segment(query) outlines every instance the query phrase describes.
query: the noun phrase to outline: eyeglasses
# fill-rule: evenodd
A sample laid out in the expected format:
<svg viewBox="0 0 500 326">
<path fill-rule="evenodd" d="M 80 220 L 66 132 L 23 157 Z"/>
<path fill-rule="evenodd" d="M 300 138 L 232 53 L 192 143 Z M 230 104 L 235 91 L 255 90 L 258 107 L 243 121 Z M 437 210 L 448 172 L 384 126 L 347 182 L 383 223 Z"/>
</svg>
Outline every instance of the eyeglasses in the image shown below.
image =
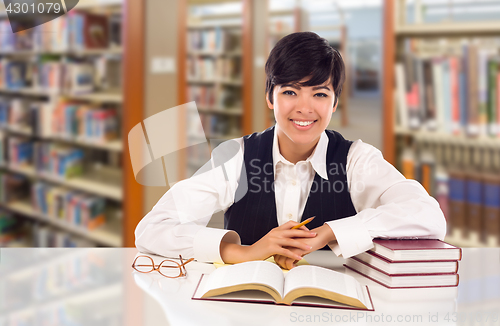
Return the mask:
<svg viewBox="0 0 500 326">
<path fill-rule="evenodd" d="M 155 266 L 153 259 L 151 257 L 142 255 L 136 257 L 132 265 L 135 270 L 142 273 L 149 273 L 153 271 L 158 271 L 162 275 L 169 278 L 175 278 L 187 276 L 187 272 L 185 268 L 186 264 L 194 260 L 194 258 L 191 258 L 184 262 L 181 255 L 179 255 L 180 263 L 172 260 L 163 260 L 160 264 Z"/>
</svg>

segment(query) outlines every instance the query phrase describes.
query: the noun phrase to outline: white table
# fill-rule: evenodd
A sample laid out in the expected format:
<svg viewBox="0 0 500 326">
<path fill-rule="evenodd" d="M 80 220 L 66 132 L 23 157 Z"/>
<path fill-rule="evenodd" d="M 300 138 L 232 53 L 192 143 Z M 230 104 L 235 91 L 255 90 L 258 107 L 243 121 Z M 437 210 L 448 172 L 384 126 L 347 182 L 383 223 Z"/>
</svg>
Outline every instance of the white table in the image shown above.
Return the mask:
<svg viewBox="0 0 500 326">
<path fill-rule="evenodd" d="M 209 273 L 215 268 L 210 264 L 192 262 L 187 265 L 188 277 L 183 279 L 168 279 L 156 273 L 142 274 L 133 271 L 131 264 L 138 250 L 131 248 L 108 249 L 102 248 L 76 249 L 19 249 L 1 248 L 0 253 L 0 326 L 22 321 L 30 325 L 41 325 L 45 320 L 50 325 L 69 325 L 69 320 L 77 321 L 79 325 L 292 325 L 337 325 L 341 324 L 382 325 L 500 325 L 500 248 L 464 249 L 459 271 L 460 283 L 458 288 L 406 289 L 390 290 L 355 273 L 343 270 L 344 259 L 336 257 L 332 252 L 315 252 L 305 257 L 309 263 L 348 273 L 369 286 L 375 310 L 370 312 L 288 306 L 190 300 L 202 272 Z M 155 262 L 163 259 L 155 256 Z"/>
</svg>

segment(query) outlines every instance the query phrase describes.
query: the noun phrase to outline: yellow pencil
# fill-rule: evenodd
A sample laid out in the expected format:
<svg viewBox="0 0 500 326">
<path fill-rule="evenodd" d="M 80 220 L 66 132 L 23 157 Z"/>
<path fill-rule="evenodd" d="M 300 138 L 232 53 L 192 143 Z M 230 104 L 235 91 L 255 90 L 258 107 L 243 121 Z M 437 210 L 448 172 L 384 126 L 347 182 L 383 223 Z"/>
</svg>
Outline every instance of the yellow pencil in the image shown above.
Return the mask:
<svg viewBox="0 0 500 326">
<path fill-rule="evenodd" d="M 292 226 L 292 229 L 296 229 L 300 228 L 300 227 L 305 225 L 312 221 L 315 217 L 314 215 L 313 217 L 311 217 L 305 220 L 299 224 L 294 226 L 293 228 Z"/>
</svg>

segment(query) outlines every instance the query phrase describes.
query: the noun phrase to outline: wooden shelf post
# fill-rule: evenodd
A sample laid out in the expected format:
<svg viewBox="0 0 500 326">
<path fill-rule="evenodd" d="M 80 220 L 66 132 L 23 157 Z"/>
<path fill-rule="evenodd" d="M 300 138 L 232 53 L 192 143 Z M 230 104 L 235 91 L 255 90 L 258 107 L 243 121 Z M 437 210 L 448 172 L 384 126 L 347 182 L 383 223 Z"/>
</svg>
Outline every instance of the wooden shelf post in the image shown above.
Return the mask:
<svg viewBox="0 0 500 326">
<path fill-rule="evenodd" d="M 395 163 L 395 151 L 394 118 L 394 76 L 395 52 L 394 16 L 394 0 L 384 0 L 384 17 L 383 40 L 384 47 L 383 62 L 383 77 L 382 81 L 383 91 L 382 97 L 383 119 L 383 150 L 384 158 L 390 163 L 394 165 Z"/>
<path fill-rule="evenodd" d="M 142 218 L 143 210 L 143 186 L 136 182 L 131 164 L 128 142 L 128 132 L 137 124 L 142 122 L 145 101 L 145 94 L 144 90 L 145 80 L 144 76 L 145 54 L 145 23 L 144 19 L 145 13 L 145 0 L 124 0 L 124 22 L 123 26 L 124 54 L 123 66 L 124 84 L 123 96 L 124 98 L 123 113 L 122 140 L 125 145 L 123 151 L 123 188 L 124 192 L 123 201 L 123 247 L 135 247 L 135 241 L 134 231 L 138 223 Z"/>
</svg>

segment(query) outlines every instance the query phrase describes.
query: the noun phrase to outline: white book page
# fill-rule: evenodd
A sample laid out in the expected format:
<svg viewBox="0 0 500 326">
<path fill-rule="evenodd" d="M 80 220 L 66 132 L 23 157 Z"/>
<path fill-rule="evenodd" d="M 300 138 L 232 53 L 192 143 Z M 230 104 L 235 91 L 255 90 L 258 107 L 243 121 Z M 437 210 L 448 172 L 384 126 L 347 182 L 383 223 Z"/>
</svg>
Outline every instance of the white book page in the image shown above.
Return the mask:
<svg viewBox="0 0 500 326">
<path fill-rule="evenodd" d="M 262 284 L 275 289 L 279 293 L 282 298 L 283 296 L 284 278 L 282 270 L 275 264 L 264 261 L 251 261 L 223 267 L 217 269 L 210 274 L 207 281 L 204 286 L 202 294 L 214 289 L 215 289 L 243 284 L 250 284 L 254 283 L 258 284 Z"/>
<path fill-rule="evenodd" d="M 285 282 L 284 291 L 285 295 L 289 292 L 299 288 L 315 288 L 337 293 L 345 296 L 355 298 L 359 300 L 367 306 L 365 297 L 361 285 L 351 276 L 328 269 L 316 266 L 304 265 L 305 266 L 294 267 L 285 277 Z"/>
</svg>

